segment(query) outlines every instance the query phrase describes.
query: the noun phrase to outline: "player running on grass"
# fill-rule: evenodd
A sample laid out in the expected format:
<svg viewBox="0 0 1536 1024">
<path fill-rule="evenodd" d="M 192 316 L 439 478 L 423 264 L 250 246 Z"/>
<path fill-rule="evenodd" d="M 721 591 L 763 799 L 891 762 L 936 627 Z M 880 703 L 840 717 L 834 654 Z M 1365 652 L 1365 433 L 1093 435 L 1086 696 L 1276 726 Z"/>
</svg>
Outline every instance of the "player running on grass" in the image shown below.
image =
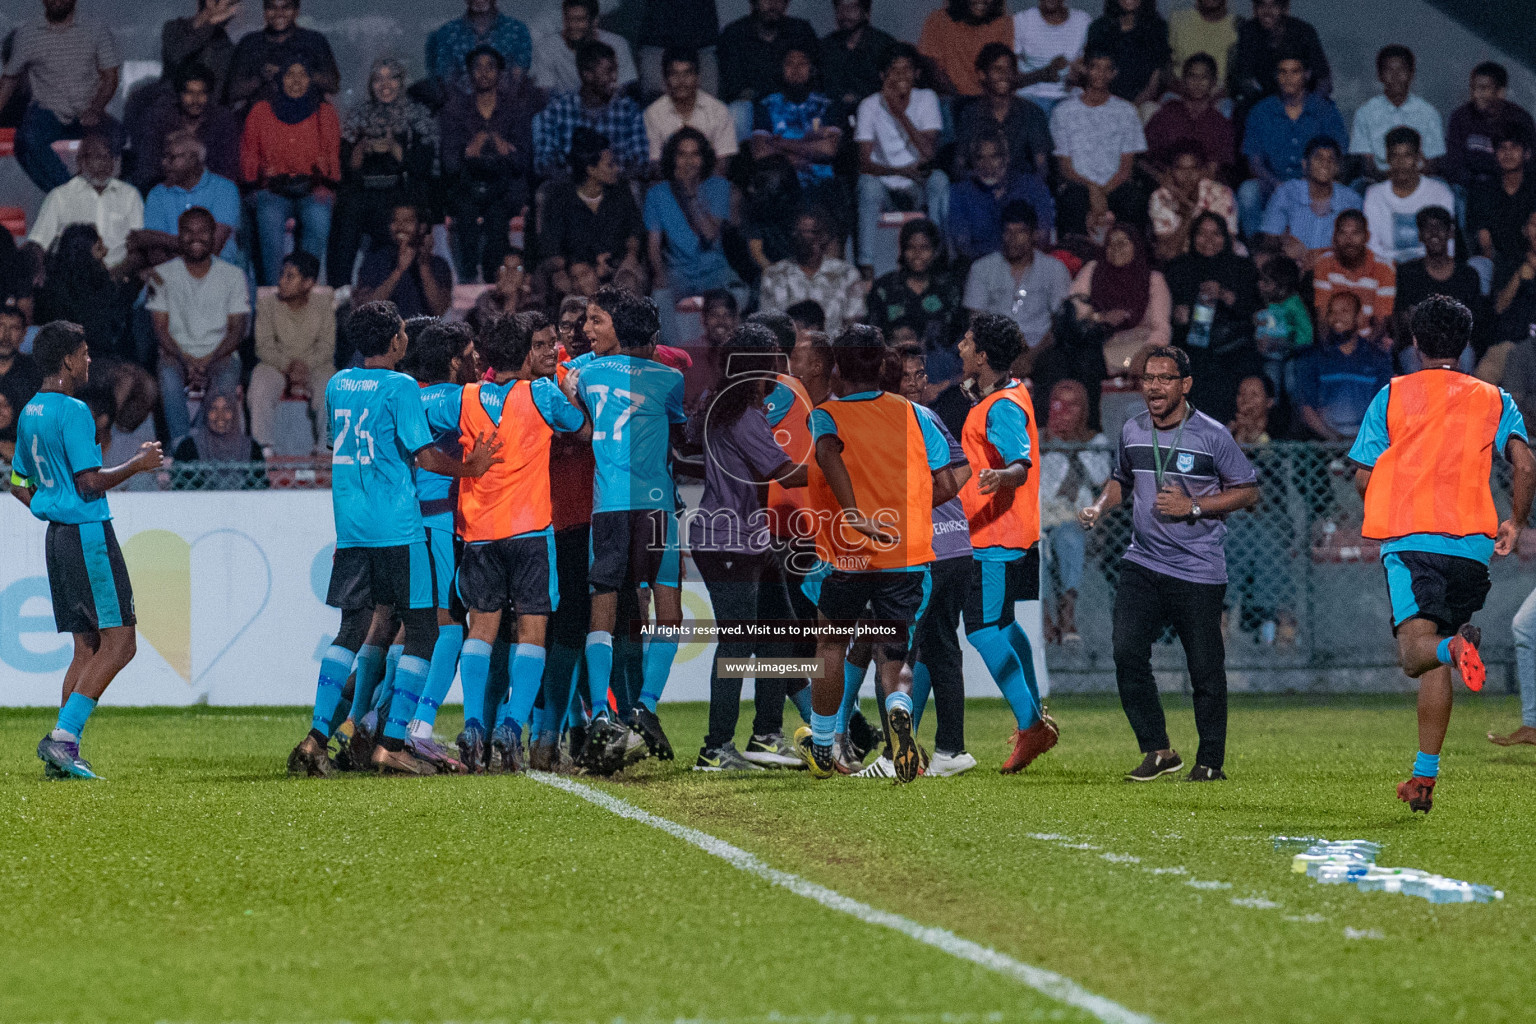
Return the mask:
<svg viewBox="0 0 1536 1024">
<path fill-rule="evenodd" d="M 378 606 L 391 606 L 405 628 L 404 651 L 396 670 L 398 680 L 381 739 L 369 760 L 378 771 L 433 775 L 434 766 L 405 749 L 413 695 L 422 693 L 438 633 L 434 571 L 411 469 L 416 465 L 449 477 L 477 477 L 498 461 L 499 439 L 483 434 L 462 462 L 434 447 L 416 381 L 393 369 L 406 352 L 407 333 L 393 303 L 379 300 L 355 309 L 346 327 L 363 366 L 339 371 L 327 386 L 328 423 L 332 450 L 332 496 L 338 538 L 326 603 L 343 611 L 340 631 L 322 658 L 311 730 L 289 755 L 288 772 L 323 777 L 333 770 L 327 754 L 331 725 L 347 677 Z"/>
<path fill-rule="evenodd" d="M 39 392 L 23 407 L 17 419 L 17 441 L 10 483 L 12 492 L 38 518 L 47 522 L 45 557 L 57 630 L 73 634 L 74 654 L 64 677 L 61 707 L 54 729 L 40 740 L 36 751 L 49 778 L 98 778 L 79 750 L 82 729 L 106 688 L 136 654 L 135 615 L 132 588 L 112 526 L 106 492 L 139 473 L 157 470 L 165 463 L 159 442 L 145 442 L 131 461 L 104 471 L 94 417 L 87 405 L 72 396 L 87 383 L 91 358 L 81 326 L 56 320 L 42 327 L 34 340 L 33 356 L 44 380 Z"/>
<path fill-rule="evenodd" d="M 1501 389 L 1455 370 L 1456 362 L 1471 338 L 1472 312 L 1454 300 L 1437 294 L 1416 305 L 1410 315 L 1410 328 L 1425 369 L 1393 379 L 1370 404 L 1348 458 L 1357 465 L 1356 484 L 1366 503 L 1362 536 L 1380 541 L 1401 667 L 1409 677 L 1419 679 L 1418 716 L 1419 748 L 1410 778 L 1397 786 L 1397 796 L 1415 811 L 1430 811 L 1452 704 L 1451 665 L 1471 691 L 1481 690 L 1486 672 L 1477 648 L 1482 634 L 1470 621 L 1490 591 L 1488 564 L 1492 556 L 1513 554 L 1536 492 L 1536 462 L 1529 448 L 1524 420 L 1511 397 Z M 1511 516 L 1500 523 L 1489 484 L 1493 451 L 1501 452 L 1513 468 Z"/>
<path fill-rule="evenodd" d="M 544 678 L 546 622 L 559 601 L 550 495 L 550 448 L 554 432 L 587 432 L 585 414 L 571 400 L 576 379 L 568 375 L 563 387 L 554 382 L 556 333 L 541 313 L 497 316 L 483 331 L 477 347 L 493 378 L 464 388 L 458 429 L 464 439 L 492 432 L 502 443 L 503 461 L 481 477 L 460 481 L 456 525 L 465 543 L 458 584 L 468 611 L 469 634 L 460 659 L 467 720 L 458 741 L 461 758 L 471 770 L 522 771 L 523 735 Z M 499 708 L 488 748 L 480 710 L 484 705 L 493 644 L 500 628 L 504 608 L 516 614 L 516 645 L 509 654 L 509 695 Z"/>
</svg>

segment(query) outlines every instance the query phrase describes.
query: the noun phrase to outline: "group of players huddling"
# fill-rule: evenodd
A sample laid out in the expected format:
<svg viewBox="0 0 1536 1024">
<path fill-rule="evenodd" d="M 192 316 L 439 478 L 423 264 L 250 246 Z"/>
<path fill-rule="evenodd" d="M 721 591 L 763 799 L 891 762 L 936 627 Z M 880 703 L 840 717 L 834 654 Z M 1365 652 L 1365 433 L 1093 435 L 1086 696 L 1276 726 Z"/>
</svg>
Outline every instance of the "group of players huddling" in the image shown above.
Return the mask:
<svg viewBox="0 0 1536 1024">
<path fill-rule="evenodd" d="M 1009 374 L 1024 341 L 1010 318 L 979 313 L 958 347 L 973 405 L 957 443 L 919 397 L 923 352 L 891 349 L 876 328 L 853 324 L 831 341 L 773 314 L 750 317 L 715 355 L 722 373 L 693 416 L 701 460 L 684 459 L 684 376 L 657 358 L 658 312 L 651 300 L 608 287 L 593 298 L 567 338 L 539 312 L 491 317 L 476 333 L 464 324 L 424 319 L 405 324 L 388 301 L 354 310 L 347 328 L 358 359 L 326 388 L 337 545 L 326 603 L 341 610 L 341 627 L 321 661 L 311 728 L 287 758 L 290 773 L 325 777 L 340 768 L 402 774 L 568 770 L 608 776 L 647 756 L 674 756 L 657 713 L 678 640 L 637 627 L 682 624 L 679 474 L 704 477 L 700 516 L 689 522 L 689 547 L 723 626 L 755 621 L 815 623 L 810 640 L 721 638 L 718 660 L 814 653 L 823 670 L 807 681 L 758 680 L 758 719 L 746 751 L 733 746 L 741 683 L 712 672 L 711 726 L 695 767 L 706 771 L 801 766 L 817 779 L 847 774 L 896 780 L 959 774 L 976 765 L 961 740 L 964 693 L 957 639 L 960 622 L 1017 719 L 1004 773 L 1017 773 L 1057 744 L 1059 728 L 1040 701 L 1030 644 L 1013 611 L 1038 589 L 1038 431 L 1028 387 Z M 1368 536 L 1381 536 L 1404 670 L 1420 680 L 1420 753 L 1399 797 L 1427 811 L 1450 710 L 1450 665 L 1475 689 L 1483 676 L 1470 619 L 1487 592 L 1487 557 L 1512 550 L 1536 485 L 1523 422 L 1508 395 L 1451 369 L 1471 319 L 1455 302 L 1435 296 L 1414 312 L 1413 325 L 1427 368 L 1382 390 L 1351 457 L 1360 465 Z M 79 752 L 80 734 L 104 689 L 135 653 L 133 600 L 104 492 L 164 462 L 155 442 L 122 466 L 103 470 L 90 410 L 71 395 L 86 382 L 90 359 L 80 327 L 57 321 L 39 331 L 34 348 L 46 385 L 21 414 L 12 491 L 49 525 L 46 550 L 57 628 L 76 637 L 58 722 L 37 748 L 50 777 L 97 777 Z M 1494 449 L 1515 463 L 1515 516 L 1499 524 L 1486 483 Z M 437 712 L 457 673 L 463 685 L 465 722 L 452 753 L 432 738 Z M 557 529 L 552 486 L 591 497 L 588 529 Z M 857 693 L 873 661 L 882 730 L 861 720 Z M 940 726 L 932 755 L 914 737 L 931 691 Z M 789 743 L 781 730 L 786 695 L 807 722 Z"/>
</svg>

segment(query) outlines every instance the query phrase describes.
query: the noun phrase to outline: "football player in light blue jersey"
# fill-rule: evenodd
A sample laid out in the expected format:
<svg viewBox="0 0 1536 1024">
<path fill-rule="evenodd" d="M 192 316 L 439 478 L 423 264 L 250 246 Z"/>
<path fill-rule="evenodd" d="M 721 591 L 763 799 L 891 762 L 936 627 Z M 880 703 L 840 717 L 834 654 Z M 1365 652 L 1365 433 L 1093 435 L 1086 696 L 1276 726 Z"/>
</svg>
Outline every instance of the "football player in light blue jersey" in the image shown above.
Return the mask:
<svg viewBox="0 0 1536 1024">
<path fill-rule="evenodd" d="M 311 730 L 288 757 L 289 773 L 324 776 L 333 770 L 326 750 L 343 687 L 378 606 L 390 606 L 405 626 L 404 651 L 396 669 L 397 685 L 380 742 L 369 761 L 378 771 L 433 775 L 435 767 L 405 749 L 408 725 L 415 702 L 408 696 L 423 693 L 438 632 L 434 572 L 413 475 L 416 465 L 450 477 L 479 476 L 497 461 L 498 441 L 482 435 L 462 462 L 434 446 L 416 380 L 393 370 L 406 351 L 407 337 L 394 303 L 380 300 L 355 309 L 346 330 L 364 364 L 337 372 L 326 389 L 332 460 L 332 496 L 338 538 L 326 603 L 342 611 L 341 629 L 322 660 Z"/>
<path fill-rule="evenodd" d="M 685 423 L 683 374 L 652 359 L 660 320 L 654 302 L 611 287 L 602 289 L 589 303 L 584 329 L 593 346 L 590 354 L 567 365 L 577 377 L 575 389 L 591 420 L 595 469 L 589 578 L 592 594 L 591 618 L 585 652 L 592 705 L 596 712 L 584 758 L 590 771 L 610 773 L 619 767 L 628 739 L 625 726 L 606 711 L 619 591 L 648 585 L 654 595 L 656 624 L 678 626 L 682 619 L 676 494 L 670 460 L 674 429 Z M 672 751 L 655 711 L 676 653 L 677 641 L 655 637 L 645 642 L 642 689 L 634 708 L 623 708 L 655 757 L 671 760 Z"/>
<path fill-rule="evenodd" d="M 48 525 L 44 549 L 57 631 L 73 633 L 74 653 L 63 680 L 63 703 L 54 729 L 41 740 L 36 750 L 49 778 L 98 778 L 80 754 L 79 745 L 85 723 L 107 687 L 136 654 L 135 615 L 131 585 L 112 526 L 106 492 L 138 473 L 157 470 L 165 463 L 159 442 L 145 442 L 133 459 L 113 469 L 104 469 L 93 416 L 86 404 L 71 396 L 86 384 L 91 360 L 82 327 L 58 320 L 39 329 L 32 352 L 44 380 L 40 392 L 23 407 L 17 419 L 17 443 L 10 482 L 12 493 Z"/>
</svg>

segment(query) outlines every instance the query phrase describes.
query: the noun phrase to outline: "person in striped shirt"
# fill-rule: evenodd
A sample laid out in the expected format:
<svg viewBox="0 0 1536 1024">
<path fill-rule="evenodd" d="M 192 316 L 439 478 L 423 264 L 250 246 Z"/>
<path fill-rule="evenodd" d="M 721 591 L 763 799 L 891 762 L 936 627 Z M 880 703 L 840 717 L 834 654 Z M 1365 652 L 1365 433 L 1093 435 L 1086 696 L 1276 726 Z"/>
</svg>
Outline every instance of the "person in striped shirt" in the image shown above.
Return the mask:
<svg viewBox="0 0 1536 1024">
<path fill-rule="evenodd" d="M 1360 329 L 1364 331 L 1379 327 L 1394 312 L 1396 287 L 1395 267 L 1376 258 L 1368 248 L 1369 232 L 1364 214 L 1357 210 L 1344 210 L 1337 216 L 1334 227 L 1333 247 L 1319 257 L 1314 267 L 1313 308 L 1319 319 L 1325 316 L 1332 296 L 1342 292 L 1354 293 L 1360 300 Z"/>
</svg>

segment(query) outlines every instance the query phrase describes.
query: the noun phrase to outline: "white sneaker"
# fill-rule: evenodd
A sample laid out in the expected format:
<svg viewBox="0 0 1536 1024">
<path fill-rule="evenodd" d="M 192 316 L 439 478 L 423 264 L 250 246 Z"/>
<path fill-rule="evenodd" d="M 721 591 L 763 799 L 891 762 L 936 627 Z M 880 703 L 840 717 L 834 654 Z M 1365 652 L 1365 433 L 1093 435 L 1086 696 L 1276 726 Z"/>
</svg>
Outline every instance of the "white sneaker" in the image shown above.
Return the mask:
<svg viewBox="0 0 1536 1024">
<path fill-rule="evenodd" d="M 851 777 L 858 778 L 895 779 L 894 763 L 888 758 L 882 755 L 873 762 L 856 773 Z"/>
<path fill-rule="evenodd" d="M 934 753 L 924 774 L 929 777 L 948 777 L 957 776 L 977 766 L 977 760 L 969 753 L 963 751 L 954 755 L 936 752 Z"/>
</svg>

